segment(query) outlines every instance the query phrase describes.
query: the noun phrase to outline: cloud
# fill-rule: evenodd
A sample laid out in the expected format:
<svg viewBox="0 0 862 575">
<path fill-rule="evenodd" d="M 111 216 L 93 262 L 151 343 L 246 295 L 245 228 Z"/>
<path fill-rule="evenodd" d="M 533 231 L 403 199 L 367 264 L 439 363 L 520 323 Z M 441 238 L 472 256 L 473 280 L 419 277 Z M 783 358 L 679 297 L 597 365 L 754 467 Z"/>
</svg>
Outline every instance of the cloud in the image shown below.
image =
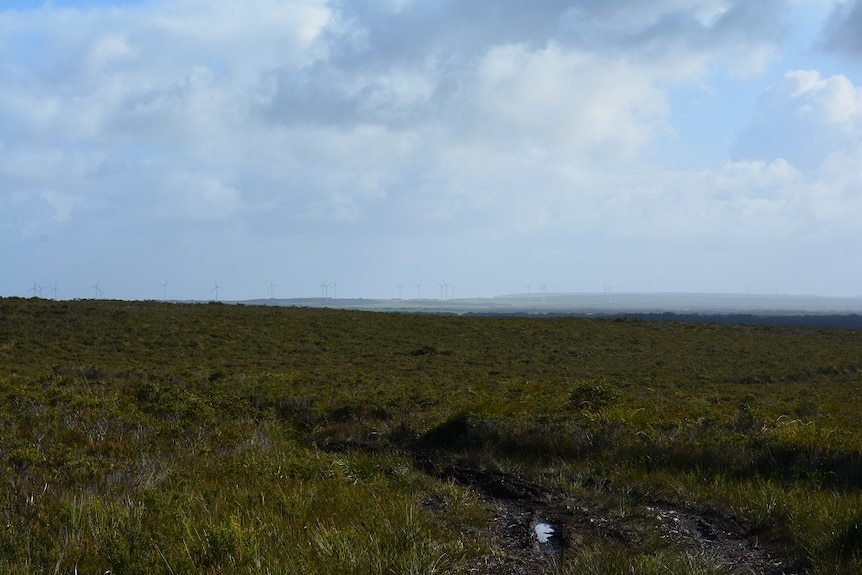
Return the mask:
<svg viewBox="0 0 862 575">
<path fill-rule="evenodd" d="M 600 158 L 609 158 L 615 161 L 632 157 L 651 139 L 654 126 L 661 123 L 667 112 L 665 96 L 648 73 L 624 61 L 598 57 L 577 51 L 565 50 L 553 45 L 541 50 L 529 51 L 524 46 L 506 45 L 490 49 L 479 63 L 474 94 L 475 117 L 481 122 L 482 139 L 492 141 L 508 140 L 522 143 L 531 142 L 534 147 L 552 149 L 557 153 L 593 163 Z"/>
<path fill-rule="evenodd" d="M 859 56 L 862 52 L 862 36 L 859 32 L 862 28 L 862 1 L 858 0 L 835 2 L 834 7 L 821 32 L 818 44 L 827 50 L 849 56 Z"/>
<path fill-rule="evenodd" d="M 407 69 L 386 69 L 373 74 L 358 74 L 324 65 L 314 65 L 306 68 L 285 70 L 274 77 L 276 90 L 266 114 L 269 119 L 289 125 L 307 124 L 326 125 L 387 124 L 405 124 L 427 110 L 434 89 L 433 80 L 420 71 Z"/>
<path fill-rule="evenodd" d="M 655 82 L 691 80 L 701 77 L 710 65 L 725 66 L 741 73 L 759 72 L 786 31 L 782 16 L 785 2 L 771 0 L 758 3 L 715 1 L 694 5 L 676 0 L 656 2 L 585 2 L 573 7 L 570 2 L 553 0 L 535 4 L 498 0 L 487 0 L 467 3 L 447 0 L 440 2 L 349 2 L 338 4 L 315 46 L 318 57 L 311 65 L 285 65 L 273 74 L 275 92 L 270 113 L 273 119 L 284 122 L 403 121 L 415 120 L 417 115 L 438 113 L 480 71 L 491 53 L 514 46 L 528 53 L 550 50 L 587 55 L 605 62 L 621 61 L 650 74 Z"/>
<path fill-rule="evenodd" d="M 824 78 L 815 70 L 797 70 L 786 73 L 782 82 L 766 91 L 758 103 L 753 122 L 734 145 L 734 155 L 738 158 L 763 159 L 770 160 L 782 158 L 801 168 L 809 170 L 816 168 L 832 154 L 859 143 L 862 136 L 862 88 L 854 86 L 848 77 L 838 74 Z"/>
<path fill-rule="evenodd" d="M 60 193 L 52 190 L 46 190 L 41 195 L 44 200 L 50 204 L 54 211 L 54 218 L 60 222 L 64 222 L 68 221 L 70 214 L 76 203 L 76 198 L 72 195 Z"/>
<path fill-rule="evenodd" d="M 165 216 L 169 218 L 190 218 L 196 220 L 225 220 L 237 215 L 243 207 L 243 201 L 240 191 L 234 187 L 220 180 L 216 175 L 175 172 L 167 175 L 166 180 L 161 187 L 162 192 L 172 209 Z"/>
<path fill-rule="evenodd" d="M 682 77 L 691 73 L 702 74 L 711 66 L 725 67 L 739 74 L 746 75 L 759 73 L 773 54 L 775 48 L 787 34 L 788 28 L 785 20 L 786 2 L 782 0 L 770 0 L 759 2 L 716 0 L 692 4 L 681 0 L 666 0 L 657 2 L 596 2 L 580 3 L 569 9 L 564 20 L 565 40 L 595 50 L 630 54 L 644 62 L 671 57 L 689 64 L 679 68 Z"/>
<path fill-rule="evenodd" d="M 300 1 L 156 0 L 135 5 L 80 9 L 46 6 L 37 10 L 0 13 L 0 188 L 14 191 L 0 200 L 4 236 L 19 247 L 44 234 L 76 249 L 65 265 L 92 268 L 96 253 L 111 259 L 109 249 L 155 260 L 146 250 L 169 254 L 176 270 L 207 274 L 222 264 L 245 272 L 289 258 L 312 270 L 342 265 L 357 274 L 399 266 L 418 280 L 424 265 L 455 283 L 446 267 L 475 275 L 475 261 L 537 271 L 560 263 L 611 268 L 697 248 L 785 241 L 851 229 L 860 204 L 853 194 L 862 176 L 848 166 L 859 165 L 859 91 L 846 76 L 795 70 L 762 96 L 754 121 L 736 145 L 733 161 L 706 167 L 665 168 L 652 160 L 673 136 L 672 94 L 679 87 L 709 90 L 714 76 L 758 74 L 770 63 L 787 32 L 786 2 L 729 0 L 639 2 L 478 0 Z M 111 246 L 86 250 L 97 234 Z M 154 238 L 146 249 L 132 237 Z"/>
<path fill-rule="evenodd" d="M 91 73 L 99 73 L 104 71 L 106 67 L 117 64 L 133 60 L 137 54 L 137 50 L 131 47 L 126 36 L 122 34 L 108 33 L 98 39 L 88 55 L 86 59 L 86 63 Z"/>
<path fill-rule="evenodd" d="M 559 233 L 568 228 L 599 238 L 670 240 L 684 238 L 689 240 L 788 239 L 822 224 L 809 211 L 817 203 L 815 183 L 784 160 L 771 162 L 753 161 L 730 162 L 713 168 L 701 170 L 672 170 L 644 167 L 617 174 L 598 172 L 583 174 L 580 182 L 572 177 L 566 185 L 556 184 L 556 198 L 533 197 L 520 208 L 527 214 L 541 206 L 554 206 L 553 214 L 538 224 L 535 230 L 553 228 Z"/>
</svg>

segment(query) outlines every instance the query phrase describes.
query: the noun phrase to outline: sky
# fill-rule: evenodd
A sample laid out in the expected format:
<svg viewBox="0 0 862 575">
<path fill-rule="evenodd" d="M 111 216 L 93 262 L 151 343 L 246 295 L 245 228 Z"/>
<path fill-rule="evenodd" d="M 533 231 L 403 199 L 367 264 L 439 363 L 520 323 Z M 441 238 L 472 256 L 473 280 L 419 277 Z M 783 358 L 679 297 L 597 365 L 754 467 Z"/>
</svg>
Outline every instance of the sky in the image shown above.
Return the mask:
<svg viewBox="0 0 862 575">
<path fill-rule="evenodd" d="M 523 292 L 670 292 L 862 295 L 862 0 L 536 0 L 128 0 L 2 1 L 0 14 L 0 295 L 75 298 L 234 300 L 274 297 L 404 298 L 483 297 Z"/>
</svg>

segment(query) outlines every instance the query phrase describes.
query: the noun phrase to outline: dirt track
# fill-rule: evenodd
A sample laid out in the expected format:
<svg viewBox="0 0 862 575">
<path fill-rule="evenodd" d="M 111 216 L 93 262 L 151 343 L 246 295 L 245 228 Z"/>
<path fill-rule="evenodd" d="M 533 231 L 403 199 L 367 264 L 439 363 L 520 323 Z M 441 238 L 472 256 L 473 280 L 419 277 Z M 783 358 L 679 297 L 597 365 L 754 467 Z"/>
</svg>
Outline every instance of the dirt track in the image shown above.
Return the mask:
<svg viewBox="0 0 862 575">
<path fill-rule="evenodd" d="M 494 515 L 491 536 L 501 551 L 498 555 L 475 562 L 469 572 L 480 574 L 512 573 L 519 574 L 555 573 L 565 554 L 574 550 L 580 542 L 588 538 L 600 537 L 610 539 L 627 546 L 639 546 L 639 535 L 647 524 L 658 531 L 657 536 L 671 548 L 694 555 L 705 557 L 715 566 L 740 575 L 791 575 L 801 573 L 800 569 L 793 565 L 788 553 L 778 545 L 763 543 L 745 520 L 666 501 L 642 502 L 636 511 L 622 516 L 607 513 L 595 502 L 584 496 L 574 497 L 525 480 L 498 472 L 473 469 L 455 464 L 441 465 L 425 453 L 415 457 L 418 466 L 427 472 L 472 488 L 483 497 Z M 534 528 L 538 521 L 554 525 L 554 541 L 540 545 Z"/>
</svg>

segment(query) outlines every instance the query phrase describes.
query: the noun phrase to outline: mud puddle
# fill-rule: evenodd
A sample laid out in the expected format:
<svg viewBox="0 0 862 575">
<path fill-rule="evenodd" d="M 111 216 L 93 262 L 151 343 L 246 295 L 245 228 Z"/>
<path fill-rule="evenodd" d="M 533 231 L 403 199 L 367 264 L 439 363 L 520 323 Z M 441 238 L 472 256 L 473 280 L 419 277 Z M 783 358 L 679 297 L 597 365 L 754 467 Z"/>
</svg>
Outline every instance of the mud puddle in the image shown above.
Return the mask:
<svg viewBox="0 0 862 575">
<path fill-rule="evenodd" d="M 495 471 L 475 469 L 454 463 L 443 464 L 428 452 L 414 455 L 417 466 L 431 475 L 470 487 L 483 497 L 494 515 L 492 534 L 500 551 L 499 555 L 472 566 L 470 572 L 480 574 L 503 573 L 522 574 L 559 573 L 568 554 L 577 552 L 578 545 L 591 538 L 609 539 L 621 544 L 635 547 L 642 544 L 641 536 L 648 528 L 671 549 L 708 559 L 713 565 L 741 575 L 793 575 L 801 573 L 782 547 L 761 542 L 749 523 L 740 518 L 728 517 L 715 512 L 665 501 L 653 501 L 635 505 L 624 514 L 616 516 L 606 511 L 597 500 L 581 494 L 576 497 L 521 478 Z"/>
</svg>

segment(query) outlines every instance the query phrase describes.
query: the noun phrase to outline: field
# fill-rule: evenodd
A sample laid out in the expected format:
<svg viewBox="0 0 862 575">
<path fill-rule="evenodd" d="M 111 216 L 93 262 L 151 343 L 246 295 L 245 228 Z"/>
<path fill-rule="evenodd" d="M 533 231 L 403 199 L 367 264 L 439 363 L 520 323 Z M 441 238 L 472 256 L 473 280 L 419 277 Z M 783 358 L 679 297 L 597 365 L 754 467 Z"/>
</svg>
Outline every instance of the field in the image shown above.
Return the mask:
<svg viewBox="0 0 862 575">
<path fill-rule="evenodd" d="M 332 573 L 857 574 L 862 570 L 862 330 L 578 318 L 467 317 L 257 306 L 0 298 L 0 573 L 151 573 Z M 537 535 L 544 524 L 554 533 L 543 543 Z"/>
</svg>

